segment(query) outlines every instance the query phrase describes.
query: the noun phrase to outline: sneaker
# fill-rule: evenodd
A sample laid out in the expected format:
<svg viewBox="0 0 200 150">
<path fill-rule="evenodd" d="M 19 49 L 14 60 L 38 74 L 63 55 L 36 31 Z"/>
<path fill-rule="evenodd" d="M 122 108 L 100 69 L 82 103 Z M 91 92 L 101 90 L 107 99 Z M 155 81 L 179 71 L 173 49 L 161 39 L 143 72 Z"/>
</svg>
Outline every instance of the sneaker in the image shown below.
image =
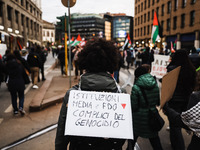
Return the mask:
<svg viewBox="0 0 200 150">
<path fill-rule="evenodd" d="M 18 111 L 15 111 L 13 112 L 15 116 L 16 115 L 18 114 Z"/>
<path fill-rule="evenodd" d="M 19 113 L 20 112 L 22 116 L 25 115 L 25 111 L 23 109 L 19 109 Z"/>
<path fill-rule="evenodd" d="M 32 89 L 33 88 L 34 89 L 38 89 L 39 87 L 37 85 L 33 85 Z"/>
</svg>

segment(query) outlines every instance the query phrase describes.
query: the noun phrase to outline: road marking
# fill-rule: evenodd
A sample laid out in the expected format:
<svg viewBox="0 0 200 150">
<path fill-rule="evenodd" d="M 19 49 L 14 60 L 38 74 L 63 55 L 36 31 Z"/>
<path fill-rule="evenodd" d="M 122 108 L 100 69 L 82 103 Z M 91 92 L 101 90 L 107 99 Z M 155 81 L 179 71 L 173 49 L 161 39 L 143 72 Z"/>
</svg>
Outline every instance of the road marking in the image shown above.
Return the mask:
<svg viewBox="0 0 200 150">
<path fill-rule="evenodd" d="M 12 110 L 12 105 L 8 105 L 10 106 L 3 112 L 6 113 L 10 113 Z"/>
</svg>

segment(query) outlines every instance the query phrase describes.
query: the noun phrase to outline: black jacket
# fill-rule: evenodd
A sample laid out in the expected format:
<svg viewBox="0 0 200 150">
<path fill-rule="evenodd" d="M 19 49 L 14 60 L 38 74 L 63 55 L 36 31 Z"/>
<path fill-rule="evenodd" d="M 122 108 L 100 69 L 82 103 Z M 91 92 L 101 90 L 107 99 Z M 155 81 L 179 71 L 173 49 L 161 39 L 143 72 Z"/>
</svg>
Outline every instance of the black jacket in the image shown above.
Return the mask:
<svg viewBox="0 0 200 150">
<path fill-rule="evenodd" d="M 40 69 L 42 62 L 38 54 L 34 52 L 30 52 L 28 56 L 27 61 L 30 67 L 39 67 Z"/>
<path fill-rule="evenodd" d="M 73 87 L 66 93 L 64 99 L 60 113 L 58 124 L 56 137 L 55 142 L 55 150 L 66 150 L 67 148 L 68 143 L 70 142 L 70 150 L 99 150 L 107 150 L 118 149 L 118 150 L 122 149 L 122 145 L 124 144 L 125 140 L 119 139 L 109 139 L 90 137 L 69 136 L 64 135 L 65 128 L 65 124 L 67 111 L 67 106 L 69 94 L 71 90 L 78 90 L 79 86 L 77 85 Z M 97 74 L 90 73 L 86 73 L 81 76 L 81 79 L 79 84 L 81 89 L 81 90 L 90 91 L 98 91 L 115 92 L 119 92 L 119 90 L 114 80 L 111 76 L 110 74 L 104 73 L 95 73 Z"/>
<path fill-rule="evenodd" d="M 9 91 L 14 91 L 12 92 L 21 91 L 25 89 L 25 85 L 23 77 L 24 69 L 21 63 L 17 62 L 17 60 L 15 59 L 11 59 L 13 60 L 9 60 L 6 65 L 6 71 L 9 77 L 8 83 L 8 87 Z"/>
</svg>

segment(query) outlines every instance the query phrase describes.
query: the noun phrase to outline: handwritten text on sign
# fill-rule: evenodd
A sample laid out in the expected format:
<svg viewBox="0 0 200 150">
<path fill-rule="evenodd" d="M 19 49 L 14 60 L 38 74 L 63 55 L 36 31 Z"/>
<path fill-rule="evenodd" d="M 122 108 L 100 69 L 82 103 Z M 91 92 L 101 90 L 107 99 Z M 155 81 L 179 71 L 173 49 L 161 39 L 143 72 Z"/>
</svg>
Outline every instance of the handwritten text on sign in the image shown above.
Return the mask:
<svg viewBox="0 0 200 150">
<path fill-rule="evenodd" d="M 154 55 L 154 62 L 152 64 L 151 73 L 152 75 L 158 77 L 156 78 L 161 78 L 166 74 L 167 70 L 166 68 L 169 63 L 169 56 L 161 55 Z"/>
<path fill-rule="evenodd" d="M 68 106 L 67 117 L 65 129 L 65 135 L 91 136 L 94 137 L 116 138 L 133 139 L 132 118 L 130 99 L 130 95 L 128 94 L 113 93 L 101 92 L 93 92 L 73 90 L 70 92 Z"/>
</svg>

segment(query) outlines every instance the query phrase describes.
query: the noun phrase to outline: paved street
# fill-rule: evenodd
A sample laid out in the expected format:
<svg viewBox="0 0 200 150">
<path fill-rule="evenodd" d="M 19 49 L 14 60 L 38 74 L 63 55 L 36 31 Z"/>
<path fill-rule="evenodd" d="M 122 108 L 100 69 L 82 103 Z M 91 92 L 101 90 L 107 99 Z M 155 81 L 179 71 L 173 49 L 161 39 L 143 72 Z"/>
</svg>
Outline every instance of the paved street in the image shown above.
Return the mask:
<svg viewBox="0 0 200 150">
<path fill-rule="evenodd" d="M 0 90 L 0 108 L 1 106 L 0 115 L 1 120 L 0 127 L 0 133 L 4 133 L 4 136 L 0 136 L 0 148 L 1 148 L 19 140 L 22 141 L 27 141 L 13 147 L 9 149 L 14 150 L 27 150 L 25 149 L 34 150 L 54 150 L 54 143 L 56 131 L 55 125 L 53 129 L 46 132 L 40 136 L 36 136 L 35 138 L 31 139 L 30 138 L 36 135 L 32 134 L 42 130 L 48 127 L 56 124 L 58 119 L 61 103 L 58 103 L 51 106 L 42 110 L 34 112 L 29 112 L 29 105 L 33 97 L 37 94 L 37 90 L 31 88 L 26 94 L 25 105 L 25 111 L 28 113 L 24 117 L 18 116 L 13 117 L 12 112 L 12 108 L 10 104 L 11 100 L 10 101 L 10 96 L 5 85 L 4 84 Z M 125 69 L 121 69 L 120 74 L 120 86 L 126 88 L 127 93 L 131 94 L 130 93 L 134 78 L 134 68 L 130 68 L 129 71 Z M 169 133 L 166 129 L 168 122 L 165 116 L 162 114 L 164 118 L 166 123 L 160 133 L 161 142 L 163 146 L 164 150 L 171 150 L 169 139 Z M 49 74 L 45 77 L 49 78 L 49 76 L 55 76 L 58 78 L 64 78 L 60 74 L 60 68 L 56 67 L 53 71 L 48 69 L 55 60 L 50 54 L 48 57 L 46 64 L 45 62 L 45 67 L 46 71 L 49 70 Z M 148 140 L 146 139 L 139 138 L 138 143 L 141 149 L 142 150 L 150 150 L 152 149 Z M 188 145 L 190 136 L 188 136 L 184 131 L 184 137 L 186 142 L 186 146 Z M 52 82 L 50 88 L 58 86 L 56 82 Z M 40 82 L 39 84 L 40 88 L 43 82 Z M 49 92 L 59 92 L 55 90 Z M 68 84 L 67 82 L 63 85 Z"/>
</svg>

